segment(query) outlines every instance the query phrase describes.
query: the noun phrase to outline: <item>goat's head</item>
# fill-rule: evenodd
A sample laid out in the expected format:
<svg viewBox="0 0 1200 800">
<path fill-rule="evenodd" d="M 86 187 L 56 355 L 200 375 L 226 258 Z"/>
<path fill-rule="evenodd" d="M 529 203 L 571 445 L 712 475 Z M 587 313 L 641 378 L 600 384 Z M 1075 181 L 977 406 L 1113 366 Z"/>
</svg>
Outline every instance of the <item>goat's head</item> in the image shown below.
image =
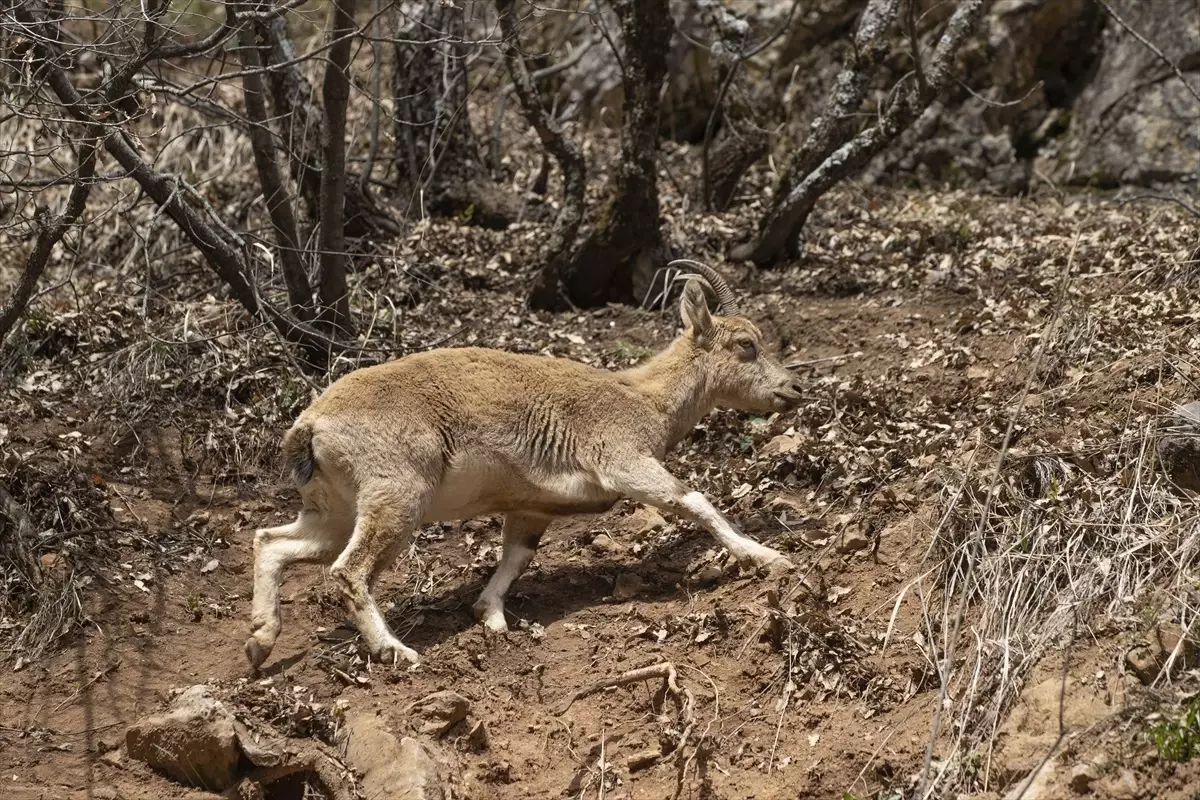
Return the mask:
<svg viewBox="0 0 1200 800">
<path fill-rule="evenodd" d="M 681 313 L 685 328 L 684 336 L 692 345 L 706 372 L 718 406 L 757 412 L 784 412 L 797 407 L 801 401 L 800 386 L 793 374 L 765 352 L 762 333 L 755 324 L 742 315 L 732 290 L 718 272 L 698 262 L 683 259 L 671 262 L 671 266 L 686 265 L 694 275 L 688 277 L 681 302 Z M 704 287 L 710 288 L 719 302 L 715 314 L 710 311 Z"/>
</svg>

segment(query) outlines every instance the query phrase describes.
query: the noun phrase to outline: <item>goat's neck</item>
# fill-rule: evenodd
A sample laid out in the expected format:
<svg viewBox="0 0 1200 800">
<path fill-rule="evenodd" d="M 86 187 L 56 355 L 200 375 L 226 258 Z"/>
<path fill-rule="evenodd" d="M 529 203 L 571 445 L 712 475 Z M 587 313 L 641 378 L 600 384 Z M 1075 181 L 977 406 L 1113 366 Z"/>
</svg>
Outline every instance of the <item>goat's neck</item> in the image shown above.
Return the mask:
<svg viewBox="0 0 1200 800">
<path fill-rule="evenodd" d="M 704 415 L 714 408 L 715 393 L 707 372 L 700 361 L 700 353 L 694 344 L 686 339 L 680 337 L 669 347 L 638 367 L 626 370 L 624 374 L 632 387 L 649 399 L 662 418 L 664 451 L 671 449 L 686 437 Z"/>
</svg>

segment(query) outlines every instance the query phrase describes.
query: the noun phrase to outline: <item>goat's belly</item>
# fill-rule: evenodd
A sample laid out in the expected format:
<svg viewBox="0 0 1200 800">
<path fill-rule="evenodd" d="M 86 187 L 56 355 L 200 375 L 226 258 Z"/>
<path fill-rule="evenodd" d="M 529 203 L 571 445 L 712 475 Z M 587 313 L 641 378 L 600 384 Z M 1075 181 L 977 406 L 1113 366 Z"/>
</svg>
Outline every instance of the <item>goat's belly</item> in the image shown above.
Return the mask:
<svg viewBox="0 0 1200 800">
<path fill-rule="evenodd" d="M 447 471 L 426 512 L 424 522 L 452 521 L 483 515 L 523 511 L 550 516 L 603 512 L 614 506 L 619 496 L 603 490 L 585 473 L 565 473 L 528 476 L 522 475 L 508 465 L 489 460 L 464 459 L 455 463 Z"/>
</svg>

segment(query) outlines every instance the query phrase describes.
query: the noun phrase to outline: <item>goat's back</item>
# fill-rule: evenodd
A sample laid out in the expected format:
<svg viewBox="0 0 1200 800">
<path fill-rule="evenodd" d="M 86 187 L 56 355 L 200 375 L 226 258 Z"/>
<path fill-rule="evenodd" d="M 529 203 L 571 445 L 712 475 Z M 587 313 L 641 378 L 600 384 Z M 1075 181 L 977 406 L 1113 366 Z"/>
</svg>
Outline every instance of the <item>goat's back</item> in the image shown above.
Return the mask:
<svg viewBox="0 0 1200 800">
<path fill-rule="evenodd" d="M 615 445 L 614 435 L 624 439 L 650 434 L 637 429 L 654 415 L 648 401 L 618 374 L 559 358 L 509 353 L 485 348 L 449 348 L 410 355 L 399 360 L 356 370 L 334 382 L 304 411 L 288 435 L 290 440 L 301 440 L 309 430 L 316 462 L 339 467 L 361 479 L 366 474 L 387 474 L 400 456 L 426 474 L 436 474 L 465 454 L 485 453 L 525 470 L 588 466 L 603 460 L 605 448 Z"/>
</svg>

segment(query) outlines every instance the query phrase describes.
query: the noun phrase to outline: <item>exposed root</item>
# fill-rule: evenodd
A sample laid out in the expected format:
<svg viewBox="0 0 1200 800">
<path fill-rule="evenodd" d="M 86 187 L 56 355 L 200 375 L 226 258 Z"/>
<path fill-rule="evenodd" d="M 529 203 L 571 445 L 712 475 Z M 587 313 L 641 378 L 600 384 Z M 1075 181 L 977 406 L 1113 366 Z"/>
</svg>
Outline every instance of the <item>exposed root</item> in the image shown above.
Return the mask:
<svg viewBox="0 0 1200 800">
<path fill-rule="evenodd" d="M 609 689 L 658 678 L 663 682 L 654 697 L 654 705 L 660 708 L 667 695 L 671 696 L 679 710 L 679 719 L 683 727 L 672 753 L 674 752 L 677 778 L 674 799 L 682 794 L 687 766 L 690 760 L 686 756 L 686 748 L 695 725 L 695 698 L 690 690 L 679 685 L 676 667 L 672 662 L 663 662 L 628 671 L 596 682 L 570 696 L 556 713 L 561 716 L 577 701 Z M 646 758 L 646 754 L 640 754 L 641 758 L 638 768 L 646 768 L 658 760 Z"/>
<path fill-rule="evenodd" d="M 609 689 L 657 678 L 663 680 L 663 686 L 656 695 L 656 699 L 669 692 L 685 712 L 690 720 L 694 699 L 689 690 L 679 688 L 677 681 L 677 670 L 672 662 L 664 662 L 657 664 L 630 670 L 619 675 L 603 679 L 574 693 L 556 713 L 561 716 L 577 701 Z"/>
</svg>

